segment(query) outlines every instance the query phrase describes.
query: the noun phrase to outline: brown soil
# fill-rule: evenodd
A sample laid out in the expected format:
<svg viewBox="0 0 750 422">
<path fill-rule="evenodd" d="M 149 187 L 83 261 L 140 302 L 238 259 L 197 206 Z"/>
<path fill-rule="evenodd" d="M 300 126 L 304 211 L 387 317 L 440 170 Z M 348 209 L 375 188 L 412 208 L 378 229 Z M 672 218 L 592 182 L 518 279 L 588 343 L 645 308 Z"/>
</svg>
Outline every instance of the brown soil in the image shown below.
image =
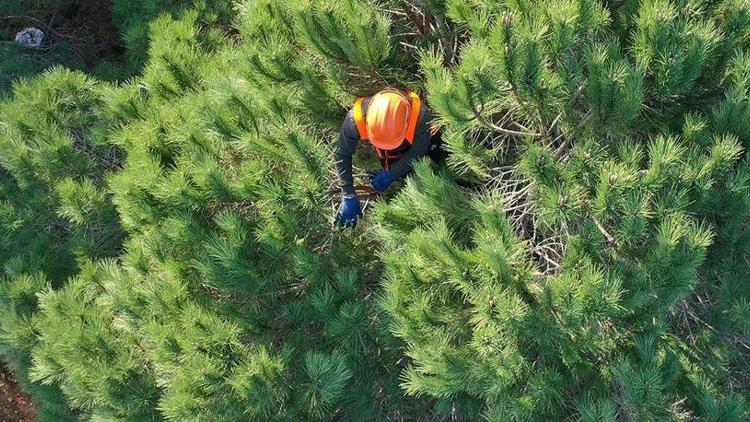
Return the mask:
<svg viewBox="0 0 750 422">
<path fill-rule="evenodd" d="M 36 26 L 43 30 L 46 34 L 45 47 L 49 49 L 59 44 L 68 46 L 79 58 L 86 67 L 91 67 L 102 61 L 124 63 L 124 55 L 125 51 L 121 43 L 119 31 L 112 21 L 111 8 L 111 0 L 60 0 L 54 6 L 41 10 L 29 8 L 24 15 L 10 16 L 1 16 L 3 25 L 8 25 L 3 29 L 11 35 L 25 27 Z"/>
<path fill-rule="evenodd" d="M 20 389 L 13 375 L 8 372 L 4 366 L 0 365 L 0 422 L 30 422 L 36 420 L 36 410 L 33 401 L 24 393 Z"/>
</svg>

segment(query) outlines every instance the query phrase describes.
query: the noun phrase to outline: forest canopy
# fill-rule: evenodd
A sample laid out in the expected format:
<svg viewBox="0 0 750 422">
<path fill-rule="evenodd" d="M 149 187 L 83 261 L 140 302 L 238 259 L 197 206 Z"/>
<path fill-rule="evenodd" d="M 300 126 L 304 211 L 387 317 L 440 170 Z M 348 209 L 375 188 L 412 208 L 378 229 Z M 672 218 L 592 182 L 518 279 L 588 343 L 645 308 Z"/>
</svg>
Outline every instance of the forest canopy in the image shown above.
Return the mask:
<svg viewBox="0 0 750 422">
<path fill-rule="evenodd" d="M 113 39 L 100 30 L 65 31 L 87 22 L 81 0 L 0 1 L 0 53 L 0 356 L 37 402 L 39 421 L 421 420 L 740 421 L 750 418 L 750 113 L 750 3 L 743 0 L 413 0 L 115 0 L 95 18 L 107 20 Z M 387 192 L 363 200 L 364 214 L 355 228 L 336 227 L 332 221 L 342 196 L 336 177 L 334 151 L 341 124 L 356 99 L 388 87 L 413 90 L 425 99 L 449 155 L 442 163 L 423 159 Z M 40 51 L 15 45 L 12 30 L 29 23 L 50 34 Z M 355 185 L 364 184 L 374 157 L 365 145 L 355 159 Z"/>
</svg>

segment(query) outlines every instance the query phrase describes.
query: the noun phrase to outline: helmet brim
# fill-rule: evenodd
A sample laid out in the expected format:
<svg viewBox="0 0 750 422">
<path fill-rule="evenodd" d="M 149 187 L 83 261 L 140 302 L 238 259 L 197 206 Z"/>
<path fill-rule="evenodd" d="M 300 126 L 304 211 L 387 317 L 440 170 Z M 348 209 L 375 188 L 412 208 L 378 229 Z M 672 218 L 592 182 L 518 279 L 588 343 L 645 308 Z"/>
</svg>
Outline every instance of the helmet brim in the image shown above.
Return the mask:
<svg viewBox="0 0 750 422">
<path fill-rule="evenodd" d="M 392 138 L 374 137 L 370 135 L 369 140 L 372 145 L 377 148 L 383 150 L 393 150 L 399 148 L 403 143 L 405 139 L 405 133 L 400 135 Z"/>
</svg>

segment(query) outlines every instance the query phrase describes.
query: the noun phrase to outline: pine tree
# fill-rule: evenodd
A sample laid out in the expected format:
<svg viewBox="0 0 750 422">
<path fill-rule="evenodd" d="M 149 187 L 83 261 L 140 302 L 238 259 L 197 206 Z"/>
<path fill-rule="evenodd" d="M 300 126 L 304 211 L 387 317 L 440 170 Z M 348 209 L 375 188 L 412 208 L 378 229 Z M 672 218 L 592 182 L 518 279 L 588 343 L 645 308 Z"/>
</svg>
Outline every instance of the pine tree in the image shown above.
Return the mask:
<svg viewBox="0 0 750 422">
<path fill-rule="evenodd" d="M 2 161 L 0 196 L 1 221 L 0 260 L 3 264 L 3 281 L 0 285 L 0 311 L 3 321 L 0 331 L 0 342 L 4 359 L 26 381 L 33 365 L 31 355 L 39 343 L 38 334 L 40 327 L 38 294 L 49 288 L 60 288 L 77 270 L 77 260 L 115 256 L 123 236 L 117 216 L 104 187 L 104 176 L 119 166 L 120 153 L 103 139 L 108 127 L 117 121 L 100 111 L 105 108 L 99 83 L 79 73 L 56 69 L 33 81 L 15 85 L 13 100 L 0 104 L 0 154 Z M 29 383 L 28 387 L 41 401 L 38 417 L 43 420 L 66 420 L 72 416 L 58 389 Z"/>
<path fill-rule="evenodd" d="M 509 2 L 499 8 L 457 1 L 446 4 L 447 15 L 464 26 L 471 39 L 461 51 L 458 62 L 447 67 L 439 54 L 427 52 L 421 56 L 431 103 L 444 123 L 454 177 L 485 184 L 490 190 L 474 200 L 424 166 L 394 201 L 378 208 L 379 238 L 385 242 L 387 266 L 383 306 L 390 315 L 394 332 L 405 341 L 412 364 L 406 372 L 406 392 L 417 395 L 428 394 L 444 401 L 443 407 L 471 419 L 483 416 L 492 420 L 559 418 L 608 419 L 620 417 L 650 420 L 695 416 L 708 419 L 739 420 L 745 417 L 742 395 L 736 393 L 733 373 L 743 372 L 743 335 L 734 324 L 743 318 L 716 317 L 716 312 L 742 312 L 744 299 L 721 305 L 712 298 L 728 288 L 743 298 L 735 285 L 747 270 L 737 257 L 745 255 L 746 230 L 728 221 L 747 221 L 747 197 L 728 193 L 746 191 L 745 131 L 727 120 L 745 101 L 743 37 L 747 6 L 737 1 L 704 6 L 698 2 L 652 1 L 609 7 L 589 1 L 553 2 Z M 497 231 L 485 235 L 490 210 Z"/>
<path fill-rule="evenodd" d="M 39 420 L 521 420 L 745 420 L 748 415 L 747 348 L 750 331 L 750 292 L 747 287 L 750 202 L 749 142 L 750 59 L 747 53 L 750 7 L 743 1 L 654 0 L 618 2 L 588 0 L 487 2 L 456 0 L 423 2 L 305 1 L 115 1 L 115 20 L 123 30 L 134 78 L 115 85 L 60 68 L 14 85 L 12 96 L 0 103 L 0 353 L 41 404 Z M 419 90 L 432 110 L 450 154 L 445 164 L 418 163 L 408 180 L 378 198 L 357 230 L 336 230 L 330 220 L 339 200 L 331 151 L 339 125 L 353 100 L 389 86 Z M 361 175 L 368 162 L 357 157 L 355 173 Z"/>
<path fill-rule="evenodd" d="M 355 267 L 373 260 L 362 241 L 330 231 L 331 163 L 326 145 L 319 141 L 324 122 L 338 121 L 345 109 L 335 107 L 336 118 L 311 113 L 311 95 L 330 95 L 314 85 L 309 92 L 292 90 L 339 67 L 378 66 L 350 44 L 345 61 L 337 51 L 319 49 L 288 36 L 297 53 L 332 61 L 314 69 L 299 61 L 298 79 L 265 84 L 245 59 L 259 46 L 231 46 L 200 27 L 198 12 L 188 12 L 178 20 L 162 16 L 151 25 L 154 36 L 141 82 L 100 90 L 109 97 L 102 117 L 121 122 L 121 129 L 107 135 L 108 146 L 123 152 L 122 168 L 104 177 L 109 193 L 103 194 L 87 179 L 62 178 L 57 189 L 61 196 L 57 214 L 72 222 L 95 217 L 110 200 L 127 235 L 120 264 L 108 260 L 99 264 L 78 261 L 77 274 L 63 286 L 40 286 L 38 325 L 29 378 L 37 384 L 59 387 L 72 409 L 96 419 L 186 419 L 225 420 L 277 418 L 281 420 L 326 419 L 336 414 L 355 419 L 391 418 L 420 403 L 401 396 L 398 381 L 398 349 L 383 327 L 374 325 L 379 312 L 370 291 L 378 276 L 367 264 L 358 271 Z M 353 7 L 340 10 L 332 4 L 309 13 L 283 11 L 298 26 L 309 24 L 308 37 L 329 38 L 316 32 L 330 10 L 337 12 L 339 22 L 351 21 L 348 35 L 363 23 Z M 388 32 L 381 15 L 371 14 L 366 22 L 375 21 L 382 38 Z M 247 20 L 242 27 L 254 28 Z"/>
</svg>

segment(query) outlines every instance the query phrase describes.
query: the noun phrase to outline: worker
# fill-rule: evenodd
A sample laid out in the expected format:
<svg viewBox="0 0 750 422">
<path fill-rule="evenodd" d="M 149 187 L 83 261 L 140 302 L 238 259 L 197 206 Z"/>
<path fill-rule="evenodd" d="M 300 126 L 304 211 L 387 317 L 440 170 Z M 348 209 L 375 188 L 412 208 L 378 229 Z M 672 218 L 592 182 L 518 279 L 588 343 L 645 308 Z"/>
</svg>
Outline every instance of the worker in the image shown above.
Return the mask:
<svg viewBox="0 0 750 422">
<path fill-rule="evenodd" d="M 382 192 L 389 188 L 396 180 L 406 175 L 411 169 L 413 163 L 419 158 L 428 155 L 437 160 L 444 155 L 436 129 L 431 123 L 431 112 L 417 94 L 389 88 L 381 91 L 372 96 L 357 99 L 353 107 L 348 113 L 342 125 L 335 153 L 338 177 L 343 195 L 342 202 L 336 216 L 336 223 L 348 227 L 353 227 L 362 214 L 359 200 L 354 188 L 352 169 L 352 157 L 360 142 L 367 141 L 373 146 L 382 166 L 382 170 L 370 172 L 370 184 L 375 191 Z"/>
</svg>

